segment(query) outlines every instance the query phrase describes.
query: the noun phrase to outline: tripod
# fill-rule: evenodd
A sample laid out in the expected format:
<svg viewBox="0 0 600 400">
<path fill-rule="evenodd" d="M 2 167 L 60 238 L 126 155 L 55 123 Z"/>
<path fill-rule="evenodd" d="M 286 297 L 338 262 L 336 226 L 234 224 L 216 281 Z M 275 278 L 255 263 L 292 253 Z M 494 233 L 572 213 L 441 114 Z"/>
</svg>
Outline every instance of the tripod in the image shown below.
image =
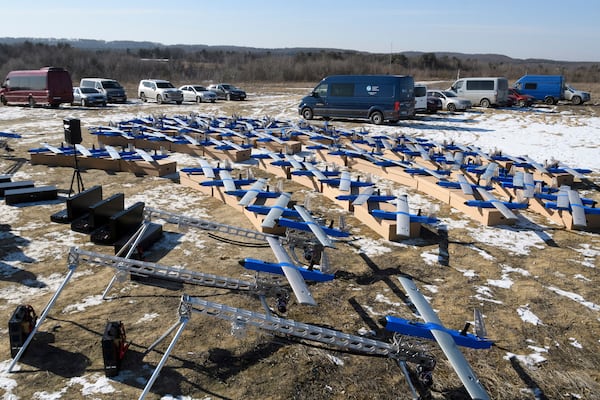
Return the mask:
<svg viewBox="0 0 600 400">
<path fill-rule="evenodd" d="M 79 193 L 85 190 L 84 187 L 83 181 L 81 176 L 78 164 L 77 152 L 75 144 L 73 144 L 74 164 L 74 169 L 72 177 L 71 182 L 69 193 L 69 197 L 74 192 L 73 189 L 74 183 L 76 179 L 77 182 L 77 186 L 78 192 L 76 193 Z"/>
</svg>

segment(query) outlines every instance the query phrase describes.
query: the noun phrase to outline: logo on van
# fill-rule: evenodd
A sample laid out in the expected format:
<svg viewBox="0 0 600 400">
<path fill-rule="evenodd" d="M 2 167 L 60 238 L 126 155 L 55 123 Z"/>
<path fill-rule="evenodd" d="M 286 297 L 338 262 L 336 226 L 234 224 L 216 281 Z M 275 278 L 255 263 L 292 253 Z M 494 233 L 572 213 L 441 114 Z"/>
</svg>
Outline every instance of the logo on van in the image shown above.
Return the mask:
<svg viewBox="0 0 600 400">
<path fill-rule="evenodd" d="M 368 85 L 366 88 L 367 93 L 370 95 L 376 95 L 379 91 L 379 86 L 376 86 Z"/>
</svg>

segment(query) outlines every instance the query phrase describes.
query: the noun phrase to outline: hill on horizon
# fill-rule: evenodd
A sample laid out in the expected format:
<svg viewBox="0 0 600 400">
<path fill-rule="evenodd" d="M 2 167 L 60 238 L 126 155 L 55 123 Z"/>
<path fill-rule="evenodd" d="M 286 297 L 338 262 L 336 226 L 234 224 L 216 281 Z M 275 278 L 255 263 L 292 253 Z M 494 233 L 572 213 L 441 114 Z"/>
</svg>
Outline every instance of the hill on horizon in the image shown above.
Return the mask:
<svg viewBox="0 0 600 400">
<path fill-rule="evenodd" d="M 16 45 L 27 42 L 48 44 L 47 45 L 67 44 L 75 48 L 90 50 L 132 50 L 162 48 L 177 48 L 189 52 L 193 52 L 205 50 L 210 51 L 240 52 L 249 53 L 265 53 L 285 55 L 294 55 L 299 53 L 316 52 L 336 52 L 352 54 L 382 54 L 348 49 L 295 47 L 283 48 L 260 48 L 228 45 L 182 44 L 166 45 L 158 42 L 121 40 L 117 41 L 109 41 L 93 39 L 65 38 L 43 38 L 21 37 L 0 37 L 0 44 Z M 409 57 L 418 57 L 424 54 L 434 54 L 438 57 L 455 58 L 459 60 L 475 59 L 486 62 L 499 63 L 512 63 L 519 64 L 523 63 L 572 64 L 595 64 L 590 61 L 568 61 L 530 58 L 524 59 L 513 58 L 505 55 L 493 53 L 477 53 L 473 54 L 441 51 L 430 52 L 416 51 L 402 51 L 392 53 Z"/>
</svg>

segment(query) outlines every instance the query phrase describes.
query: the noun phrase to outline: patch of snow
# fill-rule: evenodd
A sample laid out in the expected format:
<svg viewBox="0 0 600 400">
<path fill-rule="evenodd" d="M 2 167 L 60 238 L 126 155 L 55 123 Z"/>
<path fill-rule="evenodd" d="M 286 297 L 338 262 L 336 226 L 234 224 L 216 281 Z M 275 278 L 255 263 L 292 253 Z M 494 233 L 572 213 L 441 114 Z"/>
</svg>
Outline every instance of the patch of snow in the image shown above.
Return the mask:
<svg viewBox="0 0 600 400">
<path fill-rule="evenodd" d="M 506 360 L 510 360 L 511 357 L 516 357 L 518 361 L 529 368 L 534 368 L 538 365 L 547 361 L 547 359 L 540 354 L 536 352 L 528 355 L 518 355 L 513 353 L 507 352 L 503 358 Z"/>
<path fill-rule="evenodd" d="M 600 306 L 592 302 L 585 300 L 581 295 L 574 293 L 562 290 L 553 286 L 549 286 L 548 289 L 562 296 L 569 298 L 594 311 L 600 311 Z"/>
<path fill-rule="evenodd" d="M 577 348 L 582 349 L 583 347 L 575 338 L 571 337 L 569 339 L 572 346 Z"/>
<path fill-rule="evenodd" d="M 74 303 L 67 306 L 62 310 L 62 314 L 71 314 L 77 312 L 85 311 L 89 307 L 95 306 L 103 303 L 104 301 L 101 295 L 94 295 L 86 297 L 81 303 Z"/>
<path fill-rule="evenodd" d="M 488 245 L 500 248 L 512 254 L 524 255 L 528 255 L 531 248 L 544 249 L 546 246 L 544 240 L 539 237 L 534 231 L 528 230 L 520 230 L 509 227 L 482 227 L 475 228 L 467 228 L 473 238 L 480 242 L 484 243 Z"/>
<path fill-rule="evenodd" d="M 430 291 L 432 293 L 438 293 L 438 287 L 434 285 L 423 285 L 423 287 Z"/>
<path fill-rule="evenodd" d="M 363 253 L 368 256 L 376 256 L 391 252 L 392 251 L 388 245 L 390 243 L 382 239 L 383 240 L 376 240 L 365 238 L 361 238 L 353 242 L 360 248 L 355 252 L 359 253 Z"/>
<path fill-rule="evenodd" d="M 160 315 L 157 313 L 152 313 L 150 314 L 146 313 L 146 314 L 135 322 L 135 324 L 138 324 L 150 321 L 158 317 Z"/>
<path fill-rule="evenodd" d="M 529 305 L 525 305 L 518 308 L 517 311 L 518 314 L 523 321 L 526 322 L 530 323 L 534 325 L 541 325 L 542 321 L 529 309 Z"/>
</svg>

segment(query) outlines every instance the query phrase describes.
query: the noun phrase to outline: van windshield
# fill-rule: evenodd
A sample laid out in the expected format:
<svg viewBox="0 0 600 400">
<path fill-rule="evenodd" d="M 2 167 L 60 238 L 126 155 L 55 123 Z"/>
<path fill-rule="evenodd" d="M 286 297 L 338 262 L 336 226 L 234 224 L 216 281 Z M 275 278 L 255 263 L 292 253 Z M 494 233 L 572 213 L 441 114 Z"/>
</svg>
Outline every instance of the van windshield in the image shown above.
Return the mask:
<svg viewBox="0 0 600 400">
<path fill-rule="evenodd" d="M 415 86 L 414 89 L 414 96 L 417 97 L 421 97 L 426 96 L 427 88 L 424 86 Z"/>
<path fill-rule="evenodd" d="M 115 81 L 102 81 L 102 84 L 105 89 L 119 89 L 123 87 L 117 82 Z"/>
<path fill-rule="evenodd" d="M 159 88 L 174 88 L 174 86 L 169 82 L 156 82 L 156 86 Z"/>
</svg>

